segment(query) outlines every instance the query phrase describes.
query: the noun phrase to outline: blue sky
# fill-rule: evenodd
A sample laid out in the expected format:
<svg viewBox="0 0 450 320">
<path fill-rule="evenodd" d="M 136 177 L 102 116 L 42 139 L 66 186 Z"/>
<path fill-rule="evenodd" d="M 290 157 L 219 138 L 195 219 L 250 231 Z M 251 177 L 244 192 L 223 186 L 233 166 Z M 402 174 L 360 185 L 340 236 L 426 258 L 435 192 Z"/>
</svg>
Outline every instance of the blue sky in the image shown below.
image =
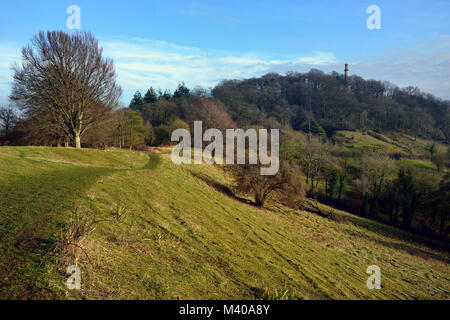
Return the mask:
<svg viewBox="0 0 450 320">
<path fill-rule="evenodd" d="M 43 0 L 0 0 L 0 103 L 9 94 L 11 79 L 10 64 L 20 60 L 20 50 L 39 30 L 63 30 L 71 32 L 66 25 L 68 5 L 78 5 L 81 10 L 81 30 L 92 31 L 104 49 L 104 53 L 114 59 L 118 74 L 118 81 L 124 89 L 123 102 L 128 103 L 135 90 L 145 91 L 150 85 L 173 90 L 182 80 L 189 86 L 213 86 L 222 79 L 258 76 L 268 72 L 307 71 L 313 67 L 328 72 L 335 70 L 342 72 L 344 63 L 350 63 L 351 73 L 381 80 L 389 80 L 401 86 L 413 85 L 443 98 L 450 99 L 450 0 L 370 1 L 343 0 L 337 1 L 244 1 L 225 0 L 219 1 L 157 1 L 129 0 L 125 1 Z M 369 14 L 365 11 L 370 4 L 381 8 L 381 30 L 370 30 L 365 26 Z"/>
</svg>

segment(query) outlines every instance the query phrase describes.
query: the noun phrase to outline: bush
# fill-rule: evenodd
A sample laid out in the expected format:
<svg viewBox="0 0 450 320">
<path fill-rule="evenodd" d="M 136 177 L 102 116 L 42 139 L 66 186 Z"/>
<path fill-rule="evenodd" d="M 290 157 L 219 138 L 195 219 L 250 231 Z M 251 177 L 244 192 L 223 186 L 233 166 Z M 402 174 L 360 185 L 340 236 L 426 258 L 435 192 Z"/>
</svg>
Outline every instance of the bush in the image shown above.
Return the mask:
<svg viewBox="0 0 450 320">
<path fill-rule="evenodd" d="M 166 145 L 170 144 L 171 140 L 171 132 L 169 126 L 165 125 L 160 125 L 154 129 L 155 134 L 154 145 Z"/>
<path fill-rule="evenodd" d="M 283 204 L 292 208 L 297 209 L 301 200 L 306 196 L 307 186 L 299 181 L 298 177 L 301 173 L 300 168 L 296 165 L 290 165 L 286 163 L 281 163 L 279 172 L 273 176 L 265 176 L 261 175 L 261 165 L 234 165 L 229 167 L 235 178 L 235 182 L 234 193 L 250 196 L 254 198 L 254 204 L 259 207 L 263 207 L 268 197 L 278 192 L 278 200 Z"/>
</svg>

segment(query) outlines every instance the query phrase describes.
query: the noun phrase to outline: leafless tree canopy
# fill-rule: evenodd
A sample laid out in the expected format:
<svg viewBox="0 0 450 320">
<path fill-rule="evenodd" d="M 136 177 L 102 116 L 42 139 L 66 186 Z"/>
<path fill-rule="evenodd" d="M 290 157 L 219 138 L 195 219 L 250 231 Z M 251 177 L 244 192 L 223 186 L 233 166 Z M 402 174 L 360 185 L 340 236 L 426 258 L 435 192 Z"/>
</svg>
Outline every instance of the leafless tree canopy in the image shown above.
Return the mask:
<svg viewBox="0 0 450 320">
<path fill-rule="evenodd" d="M 102 58 L 102 49 L 98 47 L 98 42 L 90 32 L 80 32 L 69 34 L 59 31 L 52 31 L 47 33 L 41 32 L 32 38 L 30 45 L 22 50 L 23 64 L 13 66 L 14 80 L 11 99 L 17 102 L 27 111 L 46 109 L 50 111 L 54 119 L 68 137 L 72 138 L 77 148 L 81 147 L 80 139 L 84 132 L 97 123 L 107 112 L 111 107 L 116 105 L 121 94 L 121 88 L 116 85 L 116 75 L 113 60 Z"/>
<path fill-rule="evenodd" d="M 0 130 L 3 131 L 4 136 L 5 135 L 9 135 L 8 134 L 11 128 L 15 125 L 19 118 L 17 114 L 17 113 L 12 106 L 7 106 L 9 107 L 0 107 Z"/>
</svg>

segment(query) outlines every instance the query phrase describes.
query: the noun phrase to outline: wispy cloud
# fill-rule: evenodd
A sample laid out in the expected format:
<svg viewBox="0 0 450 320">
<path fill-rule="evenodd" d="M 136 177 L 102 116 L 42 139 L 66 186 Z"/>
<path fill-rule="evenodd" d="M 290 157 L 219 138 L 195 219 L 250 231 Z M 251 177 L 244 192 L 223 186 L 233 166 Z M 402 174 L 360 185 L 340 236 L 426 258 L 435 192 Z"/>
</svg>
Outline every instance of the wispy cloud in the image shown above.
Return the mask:
<svg viewBox="0 0 450 320">
<path fill-rule="evenodd" d="M 450 99 L 450 39 L 449 35 L 440 35 L 435 42 L 425 45 L 416 46 L 404 49 L 394 53 L 390 52 L 380 56 L 358 61 L 340 61 L 336 63 L 325 63 L 318 68 L 326 72 L 337 71 L 343 73 L 343 64 L 346 62 L 350 63 L 350 73 L 355 74 L 367 79 L 386 80 L 391 82 L 401 87 L 412 86 L 418 87 L 423 91 L 444 99 Z M 288 71 L 294 71 L 303 72 L 308 71 L 308 67 L 314 67 L 310 64 L 291 64 L 274 66 L 268 70 L 272 72 L 284 73 Z"/>
<path fill-rule="evenodd" d="M 128 102 L 135 90 L 146 90 L 149 86 L 173 90 L 179 82 L 184 82 L 190 87 L 200 86 L 207 87 L 213 86 L 223 79 L 240 79 L 259 76 L 269 72 L 277 72 L 282 74 L 289 71 L 305 72 L 312 68 L 320 69 L 326 72 L 342 71 L 344 61 L 340 61 L 333 52 L 320 52 L 310 55 L 284 57 L 270 56 L 260 53 L 244 53 L 228 52 L 179 45 L 162 41 L 138 38 L 100 39 L 100 44 L 104 49 L 104 54 L 114 59 L 119 81 L 124 90 L 123 102 Z M 434 43 L 426 46 L 418 46 L 406 49 L 402 52 L 386 54 L 377 58 L 359 61 L 350 62 L 351 73 L 367 78 L 390 81 L 402 87 L 410 85 L 417 86 L 426 92 L 432 93 L 442 98 L 450 99 L 450 35 L 438 35 Z M 0 101 L 10 93 L 11 73 L 10 68 L 13 61 L 20 61 L 20 47 L 9 44 L 0 44 Z"/>
<path fill-rule="evenodd" d="M 206 87 L 213 86 L 220 80 L 232 78 L 243 78 L 252 77 L 264 74 L 273 67 L 285 65 L 301 65 L 324 66 L 338 63 L 333 53 L 325 52 L 319 52 L 311 56 L 302 56 L 289 59 L 270 59 L 261 54 L 249 53 L 238 54 L 227 52 L 191 47 L 186 47 L 161 41 L 145 39 L 134 39 L 128 40 L 120 39 L 118 40 L 105 40 L 101 42 L 105 54 L 114 58 L 115 63 L 119 77 L 119 81 L 124 88 L 127 95 L 138 89 L 143 90 L 149 86 L 173 89 L 182 81 L 189 86 L 202 86 Z"/>
<path fill-rule="evenodd" d="M 417 86 L 423 91 L 432 93 L 439 97 L 450 99 L 450 43 L 441 42 L 432 45 L 415 47 L 400 53 L 389 56 L 381 57 L 372 61 L 358 63 L 354 67 L 355 72 L 363 76 L 369 77 L 381 80 L 388 80 L 400 86 Z"/>
<path fill-rule="evenodd" d="M 12 74 L 11 67 L 14 62 L 19 62 L 21 55 L 21 51 L 20 47 L 14 45 L 9 43 L 0 43 L 0 105 L 4 105 L 8 103 L 8 96 L 10 93 L 10 87 L 12 79 Z"/>
<path fill-rule="evenodd" d="M 234 27 L 238 25 L 242 22 L 242 19 L 228 13 L 225 6 L 219 5 L 214 5 L 196 2 L 192 2 L 194 3 L 189 3 L 177 11 L 181 14 L 185 16 L 191 17 L 195 19 L 206 19 L 210 21 L 215 24 L 222 25 L 229 27 Z"/>
</svg>

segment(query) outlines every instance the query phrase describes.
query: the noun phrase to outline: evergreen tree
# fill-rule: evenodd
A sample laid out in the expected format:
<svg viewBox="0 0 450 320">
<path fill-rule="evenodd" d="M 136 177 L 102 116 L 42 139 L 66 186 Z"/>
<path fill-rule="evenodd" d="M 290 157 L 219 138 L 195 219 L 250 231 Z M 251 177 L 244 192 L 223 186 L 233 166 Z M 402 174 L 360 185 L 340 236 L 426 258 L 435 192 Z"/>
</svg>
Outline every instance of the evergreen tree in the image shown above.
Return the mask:
<svg viewBox="0 0 450 320">
<path fill-rule="evenodd" d="M 328 196 L 329 194 L 330 198 L 334 198 L 336 194 L 338 191 L 339 184 L 338 175 L 336 171 L 334 171 L 328 183 Z"/>
<path fill-rule="evenodd" d="M 319 134 L 320 137 L 322 141 L 324 141 L 326 137 L 326 133 L 323 127 L 319 125 L 316 121 L 312 121 L 311 128 L 311 132 L 316 133 L 314 134 Z"/>
<path fill-rule="evenodd" d="M 171 92 L 166 89 L 163 93 L 161 89 L 158 89 L 158 100 L 163 100 L 163 99 L 168 101 L 169 100 L 172 98 Z"/>
<path fill-rule="evenodd" d="M 437 150 L 436 144 L 434 142 L 429 148 L 429 152 L 431 157 L 432 157 L 436 154 Z"/>
<path fill-rule="evenodd" d="M 140 92 L 138 90 L 134 95 L 130 103 L 129 108 L 139 112 L 143 111 L 142 110 L 142 106 L 144 103 L 144 101 Z"/>
<path fill-rule="evenodd" d="M 179 98 L 185 96 L 189 96 L 190 92 L 190 90 L 185 86 L 184 82 L 183 82 L 179 84 L 178 87 L 174 93 L 173 97 L 175 98 Z"/>
<path fill-rule="evenodd" d="M 148 91 L 146 93 L 143 99 L 143 100 L 145 104 L 152 103 L 156 103 L 158 99 L 158 97 L 155 90 L 154 91 L 153 87 L 150 87 Z"/>
</svg>

